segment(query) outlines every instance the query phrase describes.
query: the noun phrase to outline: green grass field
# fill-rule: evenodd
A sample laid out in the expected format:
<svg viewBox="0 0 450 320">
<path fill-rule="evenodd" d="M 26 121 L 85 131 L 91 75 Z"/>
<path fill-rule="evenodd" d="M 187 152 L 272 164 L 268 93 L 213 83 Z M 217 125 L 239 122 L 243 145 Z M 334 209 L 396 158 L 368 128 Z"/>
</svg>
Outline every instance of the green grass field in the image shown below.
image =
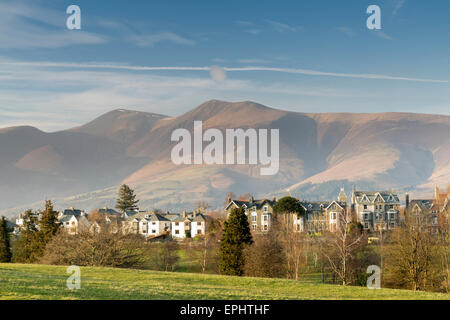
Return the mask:
<svg viewBox="0 0 450 320">
<path fill-rule="evenodd" d="M 260 299 L 264 300 L 275 299 L 450 299 L 450 295 L 389 289 L 371 290 L 364 287 L 346 287 L 309 282 L 303 282 L 281 279 L 271 279 L 194 274 L 190 273 L 173 273 L 143 270 L 81 267 L 81 290 L 70 291 L 66 286 L 66 281 L 69 276 L 66 272 L 66 267 L 58 266 L 11 264 L 0 264 L 0 299 L 167 299 L 186 299 L 190 300 L 219 299 Z"/>
</svg>

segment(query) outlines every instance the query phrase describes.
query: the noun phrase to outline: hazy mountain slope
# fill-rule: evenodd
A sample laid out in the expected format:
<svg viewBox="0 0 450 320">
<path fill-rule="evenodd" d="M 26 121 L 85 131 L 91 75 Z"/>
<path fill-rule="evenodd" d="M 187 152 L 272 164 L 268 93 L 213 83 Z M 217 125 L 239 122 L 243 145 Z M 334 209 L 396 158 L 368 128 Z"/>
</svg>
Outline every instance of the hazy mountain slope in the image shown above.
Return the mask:
<svg viewBox="0 0 450 320">
<path fill-rule="evenodd" d="M 127 154 L 126 149 L 129 144 L 137 140 L 164 116 L 147 113 L 120 110 L 116 110 L 100 117 L 84 126 L 60 132 L 46 133 L 31 127 L 19 127 L 0 129 L 0 174 L 2 178 L 0 184 L 0 207 L 5 208 L 40 200 L 46 197 L 53 198 L 91 191 L 120 183 L 127 176 L 152 159 L 150 158 L 140 158 Z"/>
<path fill-rule="evenodd" d="M 434 184 L 444 185 L 450 181 L 450 116 L 401 113 L 364 114 L 336 113 L 316 114 L 282 111 L 248 101 L 233 103 L 214 100 L 209 101 L 182 115 L 173 118 L 160 115 L 119 109 L 101 116 L 85 125 L 65 131 L 46 133 L 30 127 L 0 128 L 0 174 L 5 178 L 0 181 L 0 209 L 29 203 L 36 207 L 45 197 L 56 199 L 58 206 L 74 206 L 90 209 L 103 205 L 113 206 L 119 183 L 126 182 L 136 188 L 143 208 L 167 208 L 173 210 L 192 207 L 198 200 L 205 200 L 215 207 L 220 206 L 227 192 L 232 190 L 237 194 L 251 192 L 257 196 L 285 195 L 287 190 L 300 197 L 314 199 L 334 198 L 342 185 L 349 189 L 353 186 L 368 188 L 395 188 L 399 191 L 408 190 L 412 195 L 430 193 Z M 175 143 L 170 141 L 171 133 L 178 128 L 186 128 L 192 132 L 195 120 L 203 120 L 203 130 L 214 128 L 221 130 L 235 128 L 280 129 L 280 170 L 276 176 L 259 176 L 259 166 L 243 165 L 173 165 L 169 155 Z M 20 209 L 11 209 L 10 214 Z"/>
<path fill-rule="evenodd" d="M 117 109 L 103 115 L 84 125 L 74 128 L 68 131 L 75 132 L 79 132 L 105 138 L 118 142 L 124 145 L 128 145 L 137 141 L 146 134 L 162 119 L 167 118 L 167 116 L 158 114 L 134 111 L 130 111 L 122 109 Z"/>
</svg>

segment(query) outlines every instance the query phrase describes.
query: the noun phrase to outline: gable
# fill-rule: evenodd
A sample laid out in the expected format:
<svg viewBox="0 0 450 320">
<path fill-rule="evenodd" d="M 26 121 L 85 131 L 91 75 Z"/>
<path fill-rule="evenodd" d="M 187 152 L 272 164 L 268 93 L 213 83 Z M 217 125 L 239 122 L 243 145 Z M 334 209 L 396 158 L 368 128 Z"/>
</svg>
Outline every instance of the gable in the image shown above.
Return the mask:
<svg viewBox="0 0 450 320">
<path fill-rule="evenodd" d="M 375 198 L 374 201 L 376 203 L 386 202 L 385 201 L 383 197 L 382 197 L 380 193 L 377 193 Z"/>
</svg>

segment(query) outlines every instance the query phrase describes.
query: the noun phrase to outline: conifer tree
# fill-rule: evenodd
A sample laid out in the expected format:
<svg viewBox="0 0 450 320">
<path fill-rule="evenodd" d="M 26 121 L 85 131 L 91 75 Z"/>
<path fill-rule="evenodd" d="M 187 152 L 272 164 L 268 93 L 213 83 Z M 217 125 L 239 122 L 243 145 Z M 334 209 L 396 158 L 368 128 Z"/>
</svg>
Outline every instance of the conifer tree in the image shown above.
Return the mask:
<svg viewBox="0 0 450 320">
<path fill-rule="evenodd" d="M 59 228 L 58 217 L 57 218 L 58 212 L 53 210 L 53 205 L 51 200 L 46 200 L 45 205 L 45 210 L 41 214 L 41 218 L 39 222 L 39 232 L 41 233 L 44 244 L 48 243 L 49 240 L 55 235 Z"/>
<path fill-rule="evenodd" d="M 35 234 L 33 246 L 34 250 L 33 254 L 36 258 L 40 257 L 44 255 L 46 246 L 57 232 L 59 228 L 58 218 L 57 215 L 58 215 L 57 211 L 54 211 L 53 206 L 51 200 L 45 200 L 45 207 L 44 211 L 41 211 L 41 215 L 40 219 L 38 223 L 39 229 Z"/>
<path fill-rule="evenodd" d="M 227 221 L 224 222 L 224 226 L 222 238 L 220 242 L 220 247 L 219 251 L 220 257 L 220 264 L 221 274 L 230 275 L 242 276 L 244 272 L 245 260 L 243 251 L 245 247 L 253 242 L 247 217 L 243 208 L 237 208 L 232 210 Z"/>
<path fill-rule="evenodd" d="M 13 248 L 12 262 L 29 263 L 34 262 L 37 258 L 35 253 L 36 251 L 36 241 L 37 231 L 36 224 L 37 222 L 31 210 L 27 210 L 23 216 L 23 225 L 21 229 L 20 235 L 14 243 Z"/>
<path fill-rule="evenodd" d="M 11 252 L 8 226 L 5 217 L 0 218 L 0 262 L 10 262 L 11 260 Z"/>
<path fill-rule="evenodd" d="M 136 196 L 133 189 L 131 189 L 128 185 L 124 184 L 120 187 L 118 197 L 118 199 L 116 200 L 116 204 L 115 208 L 119 210 L 123 213 L 125 213 L 125 211 L 130 211 L 137 210 L 138 208 L 137 204 L 140 200 L 136 200 Z"/>
</svg>

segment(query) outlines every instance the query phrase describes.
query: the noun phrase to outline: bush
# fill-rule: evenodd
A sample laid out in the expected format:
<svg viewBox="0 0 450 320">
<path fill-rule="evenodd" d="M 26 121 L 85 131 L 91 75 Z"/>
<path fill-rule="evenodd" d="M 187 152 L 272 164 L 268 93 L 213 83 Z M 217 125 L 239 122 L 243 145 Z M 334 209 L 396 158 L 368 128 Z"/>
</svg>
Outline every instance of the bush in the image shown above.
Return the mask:
<svg viewBox="0 0 450 320">
<path fill-rule="evenodd" d="M 44 255 L 38 262 L 46 264 L 89 266 L 98 266 L 128 268 L 141 268 L 145 263 L 148 258 L 145 253 L 147 245 L 141 236 L 118 233 L 113 233 L 106 230 L 98 233 L 88 232 L 82 232 L 76 235 L 70 235 L 61 229 L 52 240 L 47 244 Z"/>
</svg>

